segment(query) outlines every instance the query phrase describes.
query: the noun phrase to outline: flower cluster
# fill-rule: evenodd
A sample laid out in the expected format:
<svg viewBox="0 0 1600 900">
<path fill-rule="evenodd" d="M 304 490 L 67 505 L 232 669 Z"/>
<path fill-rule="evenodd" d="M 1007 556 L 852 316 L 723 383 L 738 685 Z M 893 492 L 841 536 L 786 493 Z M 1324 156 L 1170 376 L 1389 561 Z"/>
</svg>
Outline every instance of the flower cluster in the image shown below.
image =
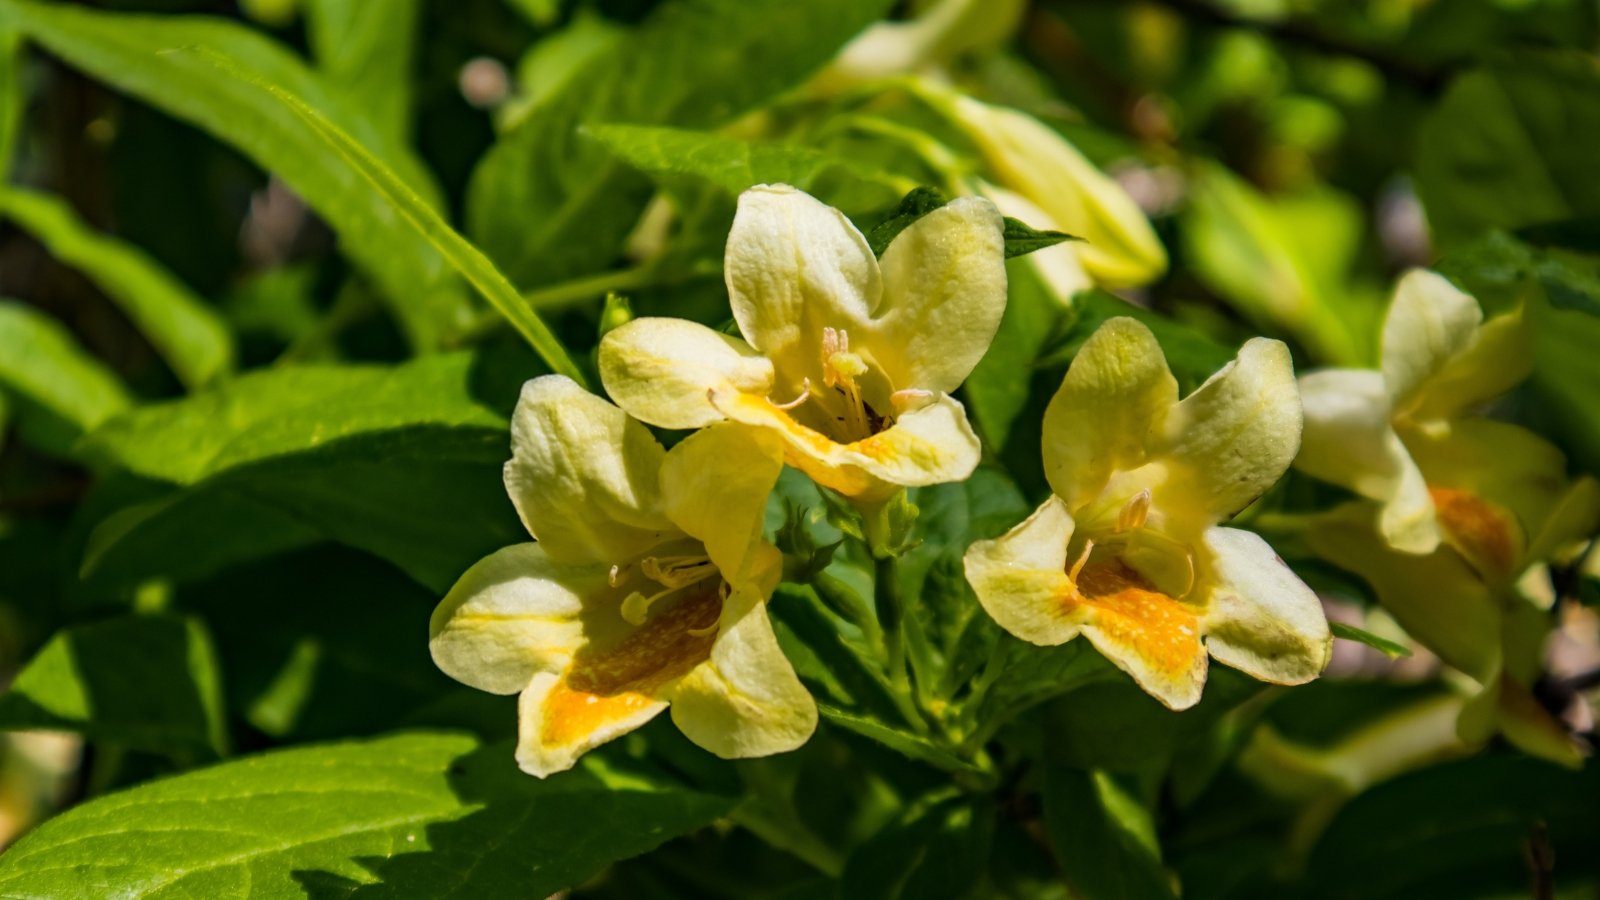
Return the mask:
<svg viewBox="0 0 1600 900">
<path fill-rule="evenodd" d="M 617 407 L 554 375 L 528 382 L 515 416 L 505 485 L 536 543 L 501 549 L 467 572 L 438 609 L 433 626 L 433 657 L 453 677 L 485 690 L 521 694 L 520 765 L 541 776 L 570 767 L 581 753 L 667 710 L 688 738 L 722 757 L 757 756 L 794 748 L 813 732 L 818 710 L 777 643 L 765 609 L 782 572 L 781 553 L 763 538 L 761 511 L 785 463 L 872 515 L 910 487 L 964 480 L 979 463 L 983 451 L 954 393 L 987 351 L 1007 301 L 1002 216 L 984 197 L 963 197 L 915 220 L 877 257 L 846 217 L 791 186 L 755 187 L 742 195 L 726 248 L 725 279 L 740 338 L 677 318 L 638 318 L 607 333 L 598 352 L 602 381 Z M 1005 537 L 971 546 L 966 573 L 984 609 L 1006 630 L 1036 644 L 1060 644 L 1081 633 L 1162 703 L 1179 710 L 1199 700 L 1209 656 L 1268 682 L 1292 684 L 1315 678 L 1327 662 L 1331 636 L 1317 600 L 1256 534 L 1216 526 L 1253 501 L 1285 472 L 1300 443 L 1301 407 L 1287 347 L 1265 338 L 1246 343 L 1236 360 L 1182 401 L 1158 342 L 1133 318 L 1108 320 L 1082 347 L 1045 415 L 1043 449 L 1053 496 Z M 693 432 L 667 452 L 644 425 Z M 878 541 L 871 552 L 892 556 L 893 543 Z"/>
<path fill-rule="evenodd" d="M 1380 370 L 1334 369 L 1310 373 L 1299 379 L 1306 417 L 1304 447 L 1294 464 L 1307 473 L 1346 488 L 1363 498 L 1334 509 L 1311 526 L 1305 538 L 1318 555 L 1365 578 L 1405 631 L 1483 687 L 1462 720 L 1462 737 L 1476 741 L 1498 729 L 1530 752 L 1563 761 L 1577 761 L 1578 747 L 1531 695 L 1546 630 L 1541 609 L 1550 606 L 1546 579 L 1525 577 L 1567 551 L 1600 520 L 1600 484 L 1587 477 L 1569 483 L 1560 451 L 1524 428 L 1475 415 L 1476 410 L 1525 379 L 1533 365 L 1529 328 L 1521 306 L 1485 321 L 1477 301 L 1434 272 L 1413 270 L 1400 279 L 1383 325 Z"/>
</svg>

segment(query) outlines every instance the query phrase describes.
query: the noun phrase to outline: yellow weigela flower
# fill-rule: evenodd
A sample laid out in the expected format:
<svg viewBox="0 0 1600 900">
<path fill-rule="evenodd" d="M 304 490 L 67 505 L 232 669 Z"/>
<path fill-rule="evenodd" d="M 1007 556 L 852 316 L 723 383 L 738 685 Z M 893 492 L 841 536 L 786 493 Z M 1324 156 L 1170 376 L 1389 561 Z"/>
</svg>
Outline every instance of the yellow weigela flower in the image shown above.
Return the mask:
<svg viewBox="0 0 1600 900">
<path fill-rule="evenodd" d="M 1032 643 L 1055 646 L 1082 634 L 1149 693 L 1172 709 L 1186 709 L 1201 698 L 1209 656 L 1267 682 L 1296 685 L 1316 678 L 1328 661 L 1332 638 L 1319 601 L 1260 537 L 1248 531 L 1216 527 L 1265 492 L 1286 470 L 1300 442 L 1301 413 L 1288 349 L 1279 341 L 1257 338 L 1245 344 L 1235 360 L 1182 401 L 1161 349 L 1148 328 L 1130 318 L 1112 318 L 1082 346 L 1044 417 L 1043 456 L 1053 494 L 1031 517 L 997 540 L 976 542 L 966 554 L 966 574 L 984 608 L 1007 631 Z"/>
<path fill-rule="evenodd" d="M 463 575 L 432 616 L 430 648 L 438 667 L 461 682 L 493 693 L 520 693 L 518 761 L 523 770 L 541 777 L 570 768 L 582 753 L 643 724 L 670 705 L 673 720 L 689 739 L 722 757 L 758 756 L 794 749 L 816 728 L 817 708 L 777 644 L 764 606 L 781 574 L 781 556 L 761 538 L 765 501 L 782 468 L 771 436 L 733 425 L 707 428 L 665 451 L 644 426 L 561 375 L 527 382 L 512 420 L 513 456 L 504 469 L 507 491 L 535 542 L 507 547 L 482 560 Z"/>
<path fill-rule="evenodd" d="M 762 185 L 744 192 L 726 247 L 725 270 L 731 305 L 744 341 L 685 320 L 643 317 L 611 332 L 603 339 L 598 360 L 606 390 L 627 413 L 658 427 L 686 429 L 732 420 L 781 437 L 783 459 L 818 483 L 866 504 L 884 500 L 902 487 L 958 481 L 970 475 L 982 452 L 961 404 L 950 396 L 984 355 L 998 327 L 1006 299 L 1002 218 L 991 203 L 979 198 L 961 198 L 919 219 L 896 237 L 878 261 L 860 232 L 842 214 L 790 186 Z"/>
<path fill-rule="evenodd" d="M 1518 585 L 1523 576 L 1592 531 L 1600 511 L 1600 487 L 1590 477 L 1568 482 L 1564 456 L 1549 443 L 1518 426 L 1471 416 L 1471 411 L 1525 379 L 1533 366 L 1530 336 L 1521 308 L 1485 321 L 1476 301 L 1433 272 L 1413 269 L 1400 279 L 1383 326 L 1381 370 L 1332 369 L 1301 377 L 1306 419 L 1304 445 L 1296 467 L 1366 497 L 1320 518 L 1305 536 L 1316 553 L 1370 582 L 1383 605 L 1411 636 L 1483 687 L 1462 719 L 1463 736 L 1477 741 L 1498 730 L 1530 752 L 1571 764 L 1579 757 L 1563 726 L 1542 710 L 1528 689 L 1542 672 L 1542 643 L 1550 624 L 1537 608 L 1551 598 L 1525 597 Z"/>
</svg>

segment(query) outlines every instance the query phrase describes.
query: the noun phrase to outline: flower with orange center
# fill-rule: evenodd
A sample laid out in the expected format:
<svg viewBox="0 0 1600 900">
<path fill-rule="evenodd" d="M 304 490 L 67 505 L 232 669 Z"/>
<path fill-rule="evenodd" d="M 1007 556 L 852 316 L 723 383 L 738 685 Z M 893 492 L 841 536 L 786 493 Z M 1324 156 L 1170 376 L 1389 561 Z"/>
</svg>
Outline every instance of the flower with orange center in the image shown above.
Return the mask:
<svg viewBox="0 0 1600 900">
<path fill-rule="evenodd" d="M 438 667 L 461 682 L 493 693 L 520 693 L 518 762 L 525 771 L 541 777 L 570 768 L 583 752 L 641 725 L 670 706 L 674 722 L 695 743 L 723 757 L 761 756 L 796 748 L 810 736 L 818 720 L 815 704 L 777 644 L 764 606 L 781 574 L 781 556 L 761 538 L 765 501 L 781 470 L 773 437 L 732 425 L 704 429 L 666 452 L 642 424 L 560 375 L 527 382 L 513 418 L 513 456 L 504 469 L 507 491 L 535 542 L 507 547 L 485 558 L 463 575 L 432 616 L 430 648 Z"/>
<path fill-rule="evenodd" d="M 1473 416 L 1472 412 L 1527 377 L 1532 365 L 1530 333 L 1520 308 L 1485 321 L 1477 301 L 1434 272 L 1414 270 L 1401 277 L 1383 325 L 1380 370 L 1334 369 L 1307 374 L 1300 381 L 1306 419 L 1304 445 L 1295 467 L 1366 497 L 1321 517 L 1306 533 L 1307 544 L 1320 556 L 1370 582 L 1383 605 L 1412 637 L 1484 687 L 1463 718 L 1463 734 L 1481 739 L 1498 728 L 1527 751 L 1570 763 L 1577 753 L 1561 725 L 1539 709 L 1528 688 L 1542 671 L 1540 648 L 1549 625 L 1535 605 L 1524 602 L 1517 584 L 1530 569 L 1560 556 L 1567 547 L 1593 530 L 1600 515 L 1600 487 L 1591 477 L 1568 481 L 1564 456 L 1548 442 L 1517 426 Z"/>
<path fill-rule="evenodd" d="M 1131 318 L 1113 318 L 1100 327 L 1082 347 L 1045 414 L 1043 455 L 1053 495 L 1028 519 L 998 539 L 974 543 L 966 555 L 966 574 L 985 610 L 1006 630 L 1037 645 L 1058 645 L 1082 634 L 1148 692 L 1172 709 L 1185 709 L 1200 700 L 1210 656 L 1265 681 L 1293 685 L 1314 679 L 1327 664 L 1332 639 L 1318 599 L 1255 533 L 1215 526 L 1250 503 L 1282 476 L 1300 443 L 1301 413 L 1288 351 L 1281 342 L 1257 338 L 1245 344 L 1235 360 L 1182 401 L 1159 345 L 1146 327 Z"/>
<path fill-rule="evenodd" d="M 689 430 L 732 419 L 779 437 L 784 459 L 816 482 L 863 503 L 882 502 L 903 487 L 959 481 L 971 473 L 982 452 L 961 404 L 950 396 L 982 357 L 999 325 L 1006 298 L 1002 217 L 986 199 L 961 198 L 920 218 L 897 236 L 878 261 L 860 232 L 842 214 L 790 186 L 762 184 L 743 193 L 726 247 L 725 270 L 731 305 L 744 341 L 692 322 L 667 318 L 639 318 L 607 334 L 600 347 L 599 366 L 607 391 L 627 413 L 655 426 Z"/>
</svg>

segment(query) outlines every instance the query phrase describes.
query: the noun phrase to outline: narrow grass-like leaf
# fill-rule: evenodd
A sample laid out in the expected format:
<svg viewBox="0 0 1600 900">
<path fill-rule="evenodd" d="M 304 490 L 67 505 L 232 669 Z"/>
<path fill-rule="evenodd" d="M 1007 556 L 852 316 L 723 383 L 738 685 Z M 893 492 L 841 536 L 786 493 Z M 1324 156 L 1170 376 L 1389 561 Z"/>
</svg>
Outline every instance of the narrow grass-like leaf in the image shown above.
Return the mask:
<svg viewBox="0 0 1600 900">
<path fill-rule="evenodd" d="M 486 256 L 447 224 L 442 217 L 375 156 L 325 116 L 288 91 L 251 75 L 226 57 L 205 47 L 188 50 L 214 65 L 220 74 L 249 84 L 269 95 L 316 133 L 326 149 L 342 159 L 464 277 L 509 321 L 553 370 L 585 385 L 586 379 L 558 339 Z"/>
<path fill-rule="evenodd" d="M 1405 645 L 1340 622 L 1330 622 L 1330 629 L 1336 638 L 1360 643 L 1377 650 L 1394 659 L 1413 656 L 1412 651 Z"/>
<path fill-rule="evenodd" d="M 57 259 L 87 276 L 130 317 L 187 387 L 198 387 L 233 369 L 235 351 L 232 336 L 221 318 L 184 284 L 138 248 L 99 233 L 85 224 L 61 198 L 16 188 L 0 189 L 0 214 L 35 236 Z"/>
<path fill-rule="evenodd" d="M 15 413 L 21 428 L 38 447 L 64 455 L 78 436 L 129 406 L 129 397 L 120 380 L 101 362 L 88 354 L 64 327 L 31 307 L 12 301 L 0 301 L 0 386 L 17 400 Z"/>
</svg>

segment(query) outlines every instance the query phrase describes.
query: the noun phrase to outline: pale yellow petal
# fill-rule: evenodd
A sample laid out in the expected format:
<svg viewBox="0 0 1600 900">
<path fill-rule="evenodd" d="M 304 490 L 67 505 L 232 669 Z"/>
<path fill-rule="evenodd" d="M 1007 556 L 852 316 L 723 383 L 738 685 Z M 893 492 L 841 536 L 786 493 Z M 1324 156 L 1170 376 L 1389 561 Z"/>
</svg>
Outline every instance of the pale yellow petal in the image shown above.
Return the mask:
<svg viewBox="0 0 1600 900">
<path fill-rule="evenodd" d="M 1067 613 L 1060 599 L 1070 594 L 1073 586 L 1067 575 L 1067 550 L 1075 526 L 1067 507 L 1059 498 L 1051 496 L 1029 518 L 995 540 L 979 540 L 970 546 L 964 557 L 965 576 L 984 609 L 1003 629 L 1028 642 L 1046 646 L 1064 643 L 1079 634 L 1080 620 Z"/>
<path fill-rule="evenodd" d="M 1442 546 L 1426 556 L 1395 551 L 1376 532 L 1372 509 L 1365 504 L 1351 504 L 1321 518 L 1304 535 L 1313 551 L 1333 564 L 1354 573 L 1372 586 L 1382 604 L 1411 636 L 1451 665 L 1481 682 L 1499 670 L 1503 619 L 1500 602 L 1456 550 Z"/>
<path fill-rule="evenodd" d="M 431 616 L 429 649 L 439 669 L 464 684 L 493 693 L 510 694 L 524 690 L 536 674 L 561 670 L 586 640 L 581 619 L 585 598 L 605 589 L 607 569 L 602 566 L 563 566 L 551 560 L 540 545 L 529 543 L 504 548 L 484 558 L 464 573 Z"/>
<path fill-rule="evenodd" d="M 947 395 L 937 394 L 922 399 L 917 406 L 901 413 L 890 427 L 865 439 L 843 445 L 795 421 L 788 413 L 763 398 L 732 392 L 716 392 L 711 399 L 718 409 L 735 421 L 772 430 L 784 439 L 784 460 L 820 484 L 850 497 L 865 500 L 883 499 L 902 486 L 918 486 L 959 481 L 971 474 L 981 457 L 981 447 L 960 403 Z"/>
<path fill-rule="evenodd" d="M 1073 510 L 1096 498 L 1115 470 L 1132 470 L 1144 464 L 1169 412 L 1177 401 L 1177 387 L 1159 344 L 1148 328 L 1130 317 L 1116 317 L 1105 322 L 1084 343 L 1045 412 L 1043 424 L 1043 459 L 1047 477 L 1053 489 Z"/>
<path fill-rule="evenodd" d="M 644 422 L 664 428 L 681 429 L 698 428 L 725 418 L 708 401 L 709 390 L 742 391 L 766 397 L 774 388 L 773 364 L 741 340 L 686 320 L 648 317 L 634 320 L 606 334 L 599 347 L 599 369 L 605 389 L 622 409 Z"/>
<path fill-rule="evenodd" d="M 1299 383 L 1304 413 L 1303 441 L 1294 466 L 1317 478 L 1336 484 L 1381 503 L 1380 528 L 1385 538 L 1397 549 L 1409 553 L 1430 553 L 1437 547 L 1440 539 L 1434 516 L 1434 509 L 1423 476 L 1390 423 L 1390 399 L 1381 373 L 1372 370 L 1332 369 L 1301 376 Z"/>
<path fill-rule="evenodd" d="M 1263 681 L 1279 684 L 1301 684 L 1316 678 L 1328 664 L 1333 639 L 1322 607 L 1315 593 L 1298 578 L 1263 539 L 1250 532 L 1226 528 L 1213 528 L 1205 535 L 1209 566 L 1204 626 L 1207 634 L 1207 649 L 1213 658 Z"/>
<path fill-rule="evenodd" d="M 1463 292 L 1442 276 L 1424 269 L 1412 269 L 1402 276 L 1398 283 L 1384 324 L 1382 340 L 1382 368 L 1385 380 L 1398 408 L 1406 407 L 1424 384 L 1445 368 L 1455 356 L 1466 350 L 1475 340 L 1482 313 L 1476 300 Z"/>
<path fill-rule="evenodd" d="M 1163 489 L 1172 499 L 1157 494 L 1157 504 L 1184 502 L 1201 506 L 1213 521 L 1225 520 L 1252 502 L 1274 484 L 1287 469 L 1300 447 L 1302 426 L 1301 404 L 1288 348 L 1280 341 L 1257 337 L 1245 343 L 1236 358 L 1175 407 L 1165 420 L 1161 452 L 1171 459 L 1182 476 L 1169 479 Z"/>
<path fill-rule="evenodd" d="M 580 754 L 641 725 L 664 709 L 677 683 L 710 657 L 723 604 L 715 587 L 673 598 L 665 608 L 652 607 L 648 620 L 640 626 L 618 630 L 601 640 L 592 640 L 575 652 L 564 672 L 538 674 L 523 694 L 520 705 L 517 759 L 525 771 L 541 776 L 570 767 Z M 615 625 L 615 609 L 603 611 Z"/>
<path fill-rule="evenodd" d="M 884 252 L 881 263 L 884 294 L 866 345 L 896 390 L 913 389 L 951 393 L 960 386 L 989 348 L 1004 312 L 1007 296 L 1002 217 L 994 205 L 984 198 L 963 197 L 925 215 L 899 233 Z"/>
<path fill-rule="evenodd" d="M 1402 436 L 1431 488 L 1462 491 L 1510 512 L 1518 533 L 1506 535 L 1503 556 L 1508 562 L 1520 556 L 1525 545 L 1524 530 L 1536 531 L 1549 516 L 1567 488 L 1566 463 L 1560 450 L 1534 433 L 1509 423 L 1480 419 L 1464 419 L 1453 422 L 1445 433 L 1402 430 Z"/>
<path fill-rule="evenodd" d="M 678 682 L 671 692 L 672 718 L 683 733 L 696 744 L 723 758 L 759 757 L 792 750 L 806 742 L 817 727 L 818 715 L 816 704 L 780 648 L 767 615 L 763 594 L 753 590 L 738 590 L 725 601 L 718 634 L 709 658 Z"/>
<path fill-rule="evenodd" d="M 526 382 L 511 421 L 512 458 L 504 467 L 504 482 L 523 523 L 553 560 L 570 563 L 595 562 L 617 563 L 649 548 L 675 531 L 661 509 L 657 478 L 665 451 L 643 425 L 562 375 L 546 375 Z"/>
<path fill-rule="evenodd" d="M 1077 242 L 1064 242 L 1028 254 L 1023 260 L 1034 268 L 1043 283 L 1061 304 L 1067 305 L 1076 294 L 1090 289 L 1095 285 L 1081 261 Z M 1037 229 L 1065 230 L 1029 199 L 1013 192 L 983 181 L 979 186 L 979 193 L 992 201 L 1003 215 L 1014 218 Z"/>
<path fill-rule="evenodd" d="M 684 439 L 669 452 L 660 473 L 665 507 L 673 522 L 686 533 L 702 542 L 712 561 L 730 582 L 742 583 L 758 574 L 748 570 L 758 559 L 754 551 L 761 544 L 766 501 L 783 467 L 783 442 L 776 433 L 731 422 L 714 424 Z"/>
<path fill-rule="evenodd" d="M 1533 367 L 1533 325 L 1520 305 L 1516 310 L 1490 319 L 1480 326 L 1470 344 L 1447 363 L 1426 383 L 1413 399 L 1408 414 L 1417 421 L 1450 419 L 1505 393 L 1528 377 Z"/>
<path fill-rule="evenodd" d="M 863 332 L 881 297 L 880 267 L 864 237 L 841 212 L 788 185 L 758 185 L 742 193 L 726 246 L 724 264 L 726 281 L 734 316 L 746 340 L 776 364 L 781 386 L 792 392 L 807 378 L 822 385 L 821 342 L 825 327 Z"/>
<path fill-rule="evenodd" d="M 996 183 L 1027 198 L 1043 209 L 1058 228 L 1085 239 L 1075 247 L 1087 271 L 1101 284 L 1111 288 L 1143 285 L 1155 279 L 1167 268 L 1167 253 L 1143 212 L 1122 187 L 1100 171 L 1057 132 L 1025 113 L 956 96 L 951 105 L 954 117 L 978 147 Z"/>
</svg>

